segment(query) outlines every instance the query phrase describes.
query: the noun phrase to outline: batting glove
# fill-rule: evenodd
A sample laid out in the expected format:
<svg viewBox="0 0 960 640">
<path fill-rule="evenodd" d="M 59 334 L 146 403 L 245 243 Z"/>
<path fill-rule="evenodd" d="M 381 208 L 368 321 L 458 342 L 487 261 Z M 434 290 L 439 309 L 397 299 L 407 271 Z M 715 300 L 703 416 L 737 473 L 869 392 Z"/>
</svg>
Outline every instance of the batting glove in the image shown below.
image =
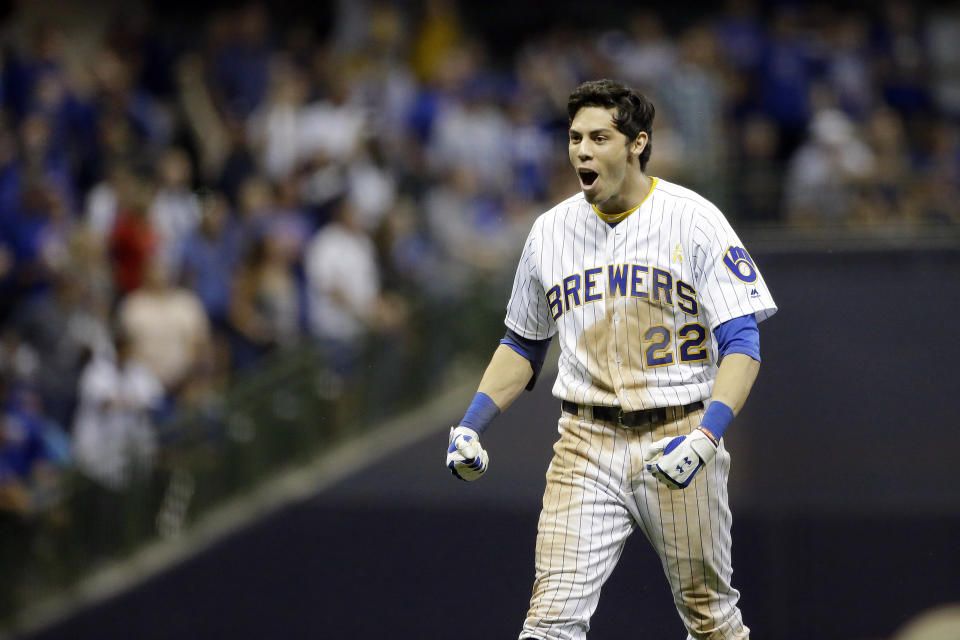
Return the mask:
<svg viewBox="0 0 960 640">
<path fill-rule="evenodd" d="M 685 489 L 692 481 L 697 472 L 715 456 L 718 446 L 702 429 L 696 429 L 688 435 L 662 439 L 654 443 L 644 456 L 647 470 L 671 490 Z"/>
<path fill-rule="evenodd" d="M 465 481 L 473 481 L 482 476 L 487 470 L 489 462 L 488 455 L 480 444 L 477 432 L 465 426 L 459 426 L 450 428 L 449 444 L 446 459 L 446 465 L 455 477 Z"/>
</svg>

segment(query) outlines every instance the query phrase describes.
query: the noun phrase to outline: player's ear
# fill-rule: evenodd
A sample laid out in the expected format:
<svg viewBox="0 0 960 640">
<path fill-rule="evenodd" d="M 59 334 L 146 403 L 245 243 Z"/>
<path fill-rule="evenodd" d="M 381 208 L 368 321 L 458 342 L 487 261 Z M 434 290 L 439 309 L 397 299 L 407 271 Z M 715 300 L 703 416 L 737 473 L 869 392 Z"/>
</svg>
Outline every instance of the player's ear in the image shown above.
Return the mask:
<svg viewBox="0 0 960 640">
<path fill-rule="evenodd" d="M 631 155 L 639 156 L 647 146 L 649 138 L 647 132 L 641 130 L 631 145 Z"/>
</svg>

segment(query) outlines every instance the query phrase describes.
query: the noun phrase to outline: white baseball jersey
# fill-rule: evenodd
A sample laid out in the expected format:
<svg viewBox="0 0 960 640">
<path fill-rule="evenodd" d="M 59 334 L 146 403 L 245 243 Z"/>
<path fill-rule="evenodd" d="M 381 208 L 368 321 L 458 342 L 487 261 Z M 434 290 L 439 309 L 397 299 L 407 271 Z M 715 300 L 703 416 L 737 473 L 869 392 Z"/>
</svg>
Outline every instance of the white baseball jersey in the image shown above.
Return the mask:
<svg viewBox="0 0 960 640">
<path fill-rule="evenodd" d="M 688 404 L 709 398 L 717 368 L 717 350 L 712 330 L 725 321 L 752 313 L 759 322 L 776 312 L 776 306 L 756 266 L 722 213 L 711 203 L 691 190 L 655 177 L 648 197 L 612 228 L 579 192 L 539 217 L 530 231 L 517 271 L 505 321 L 506 326 L 527 339 L 545 339 L 559 332 L 561 352 L 554 396 L 577 403 L 621 406 L 626 411 Z"/>
</svg>

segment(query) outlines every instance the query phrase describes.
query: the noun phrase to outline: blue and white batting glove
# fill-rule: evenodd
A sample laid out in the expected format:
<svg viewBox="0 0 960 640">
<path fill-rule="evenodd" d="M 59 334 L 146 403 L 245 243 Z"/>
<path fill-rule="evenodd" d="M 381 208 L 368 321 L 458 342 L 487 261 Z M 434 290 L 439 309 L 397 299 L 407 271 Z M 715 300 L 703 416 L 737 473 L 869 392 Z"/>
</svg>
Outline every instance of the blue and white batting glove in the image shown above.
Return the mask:
<svg viewBox="0 0 960 640">
<path fill-rule="evenodd" d="M 451 427 L 446 461 L 446 465 L 455 477 L 465 481 L 472 481 L 478 479 L 488 470 L 489 458 L 487 453 L 480 444 L 477 432 L 465 426 L 457 427 Z"/>
<path fill-rule="evenodd" d="M 671 490 L 685 489 L 692 481 L 697 472 L 715 456 L 718 445 L 702 430 L 698 428 L 686 436 L 682 436 L 662 439 L 654 443 L 644 456 L 647 470 Z"/>
</svg>

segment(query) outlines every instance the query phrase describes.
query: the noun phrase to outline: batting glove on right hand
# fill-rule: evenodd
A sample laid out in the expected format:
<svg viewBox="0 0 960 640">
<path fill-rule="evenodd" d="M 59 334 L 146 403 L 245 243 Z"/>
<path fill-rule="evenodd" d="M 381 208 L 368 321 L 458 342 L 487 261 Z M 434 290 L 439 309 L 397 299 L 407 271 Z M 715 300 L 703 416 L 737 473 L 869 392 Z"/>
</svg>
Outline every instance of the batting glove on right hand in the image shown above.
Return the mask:
<svg viewBox="0 0 960 640">
<path fill-rule="evenodd" d="M 482 476 L 487 470 L 489 462 L 488 454 L 480 444 L 477 432 L 467 427 L 466 426 L 451 427 L 446 461 L 446 465 L 455 477 L 465 481 L 473 481 Z"/>
<path fill-rule="evenodd" d="M 698 471 L 712 460 L 717 450 L 717 446 L 701 429 L 696 429 L 688 435 L 662 439 L 654 443 L 644 456 L 647 470 L 671 490 L 684 489 L 690 484 Z"/>
</svg>

